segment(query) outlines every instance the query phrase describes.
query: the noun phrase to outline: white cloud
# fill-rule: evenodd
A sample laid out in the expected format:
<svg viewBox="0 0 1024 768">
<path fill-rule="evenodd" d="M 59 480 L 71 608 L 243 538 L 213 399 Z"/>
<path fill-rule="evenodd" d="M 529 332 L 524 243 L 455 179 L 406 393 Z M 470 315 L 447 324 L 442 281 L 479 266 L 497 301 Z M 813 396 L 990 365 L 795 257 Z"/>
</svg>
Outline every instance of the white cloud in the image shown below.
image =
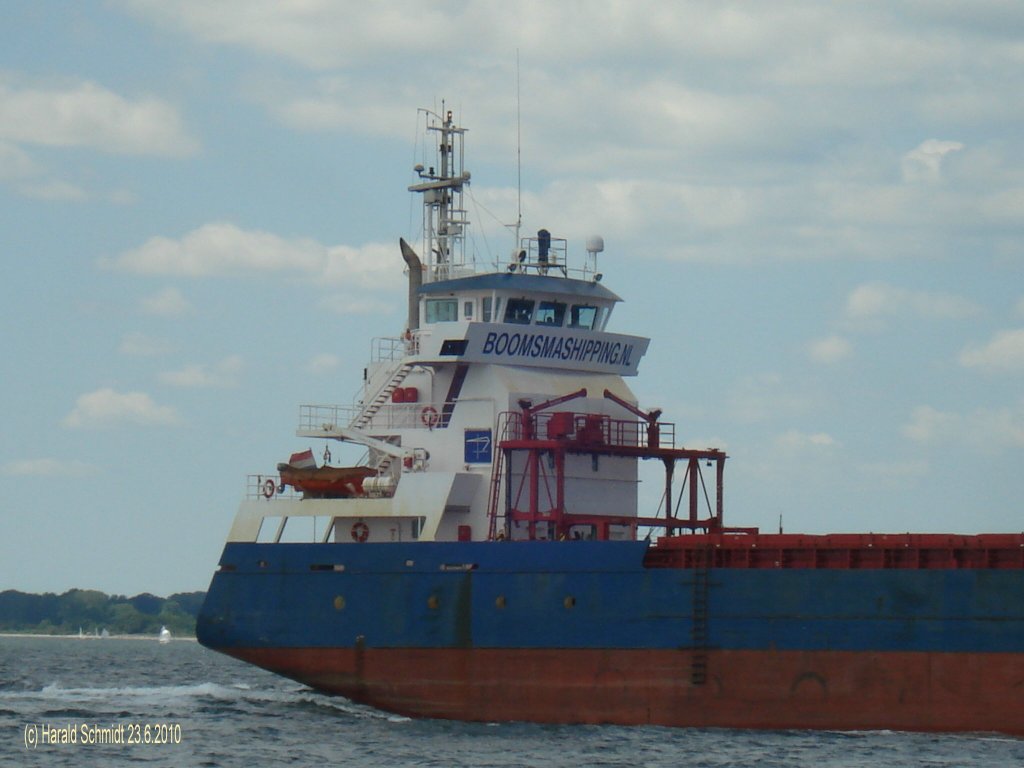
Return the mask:
<svg viewBox="0 0 1024 768">
<path fill-rule="evenodd" d="M 967 413 L 941 411 L 926 405 L 915 408 L 911 414 L 910 420 L 902 429 L 904 436 L 919 443 L 948 446 L 968 446 L 987 452 L 1008 448 L 1024 448 L 1024 401 L 1015 407 L 993 408 L 979 408 Z"/>
<path fill-rule="evenodd" d="M 814 404 L 814 398 L 789 386 L 779 374 L 771 373 L 744 377 L 733 386 L 728 397 L 726 411 L 731 418 L 741 423 L 765 422 L 777 418 L 784 418 L 807 412 Z"/>
<path fill-rule="evenodd" d="M 128 205 L 138 202 L 138 195 L 130 189 L 121 188 L 115 189 L 108 194 L 107 199 L 112 203 L 116 205 Z"/>
<path fill-rule="evenodd" d="M 862 463 L 857 467 L 865 477 L 865 482 L 873 483 L 879 481 L 892 485 L 902 485 L 909 484 L 928 475 L 930 471 L 930 466 L 928 461 L 920 459 L 901 460 Z"/>
<path fill-rule="evenodd" d="M 960 363 L 967 367 L 974 367 L 996 371 L 1013 371 L 1024 370 L 1024 329 L 1014 329 L 997 332 L 988 343 L 980 346 L 976 345 L 969 346 L 962 351 L 959 358 Z"/>
<path fill-rule="evenodd" d="M 885 314 L 895 314 L 900 307 L 899 297 L 903 292 L 883 283 L 872 283 L 859 286 L 848 295 L 845 310 L 847 317 L 856 318 L 873 317 Z"/>
<path fill-rule="evenodd" d="M 911 10 L 859 13 L 820 4 L 717 6 L 694 2 L 591 2 L 582 16 L 576 4 L 501 3 L 433 4 L 402 2 L 361 7 L 327 2 L 121 0 L 136 16 L 185 32 L 205 44 L 238 48 L 299 63 L 242 81 L 238 92 L 291 128 L 408 140 L 415 132 L 411 105 L 447 103 L 470 130 L 468 156 L 471 171 L 505 167 L 513 178 L 516 154 L 516 50 L 521 51 L 522 134 L 528 222 L 542 213 L 572 237 L 596 229 L 655 258 L 729 260 L 935 257 L 967 253 L 964 241 L 993 215 L 1008 227 L 1020 219 L 1022 183 L 1012 144 L 998 135 L 981 139 L 970 123 L 980 114 L 1000 126 L 1017 124 L 1006 81 L 990 75 L 1019 69 L 1017 46 L 997 35 L 952 32 L 943 13 L 919 4 Z M 900 183 L 900 163 L 909 179 L 956 181 L 973 172 L 972 184 Z M 920 126 L 923 112 L 926 125 L 943 125 L 957 141 L 934 137 Z M 900 131 L 879 131 L 877 115 L 892 115 Z M 995 157 L 998 179 L 972 167 Z M 460 40 L 440 57 L 432 55 L 440 40 Z M 492 210 L 511 221 L 515 202 Z M 957 30 L 984 23 L 958 18 Z M 429 69 L 409 64 L 431 54 Z"/>
<path fill-rule="evenodd" d="M 799 450 L 814 449 L 818 450 L 831 448 L 837 446 L 837 441 L 830 435 L 823 432 L 807 433 L 792 429 L 776 437 L 775 443 L 778 448 L 788 450 Z"/>
<path fill-rule="evenodd" d="M 244 364 L 241 356 L 231 356 L 213 365 L 195 364 L 190 364 L 177 371 L 171 371 L 160 374 L 159 379 L 163 384 L 184 388 L 232 388 L 238 386 L 238 378 L 244 368 Z"/>
<path fill-rule="evenodd" d="M 51 180 L 22 184 L 19 190 L 24 196 L 37 199 L 57 202 L 80 201 L 85 200 L 89 197 L 85 190 L 70 182 L 58 180 Z"/>
<path fill-rule="evenodd" d="M 140 308 L 147 314 L 162 316 L 179 316 L 192 310 L 191 305 L 178 289 L 170 286 L 156 293 L 140 300 Z"/>
<path fill-rule="evenodd" d="M 358 248 L 343 245 L 330 247 L 308 238 L 286 238 L 260 230 L 245 230 L 228 222 L 212 222 L 192 231 L 179 239 L 157 236 L 137 248 L 100 262 L 103 266 L 141 274 L 185 277 L 248 276 L 275 273 L 366 288 L 393 286 L 396 274 L 400 274 L 402 263 L 397 244 L 371 243 Z"/>
<path fill-rule="evenodd" d="M 912 412 L 910 422 L 903 427 L 903 432 L 905 436 L 915 441 L 924 443 L 933 442 L 945 436 L 949 436 L 956 432 L 961 419 L 957 414 L 941 412 L 930 406 L 919 406 Z"/>
<path fill-rule="evenodd" d="M 150 239 L 138 248 L 125 252 L 104 264 L 140 274 L 157 274 L 187 277 L 200 277 L 220 275 L 244 275 L 256 272 L 292 270 L 303 274 L 312 271 L 323 262 L 326 249 L 314 241 L 306 239 L 289 241 L 267 232 L 259 231 L 245 231 L 230 223 L 216 222 L 202 226 L 179 239 L 157 236 Z"/>
<path fill-rule="evenodd" d="M 143 426 L 162 426 L 175 425 L 179 420 L 173 408 L 156 404 L 147 393 L 139 392 L 119 392 L 109 388 L 102 388 L 93 392 L 81 395 L 77 400 L 74 408 L 63 421 L 64 426 L 72 428 L 102 428 L 126 425 Z"/>
<path fill-rule="evenodd" d="M 828 364 L 840 362 L 852 354 L 852 346 L 849 341 L 839 336 L 831 336 L 811 342 L 808 348 L 808 353 L 811 359 L 817 362 Z"/>
<path fill-rule="evenodd" d="M 624 238 L 629 233 L 646 230 L 668 220 L 674 220 L 676 228 L 685 233 L 684 240 L 697 234 L 726 232 L 734 228 L 748 226 L 759 217 L 764 201 L 758 192 L 737 186 L 721 185 L 694 185 L 676 181 L 660 181 L 655 178 L 615 179 L 560 181 L 545 190 L 532 206 L 534 210 L 559 211 L 556 215 L 592 231 L 601 231 Z"/>
<path fill-rule="evenodd" d="M 339 369 L 341 365 L 341 359 L 336 355 L 325 353 L 316 356 L 308 363 L 307 370 L 314 375 L 329 373 Z"/>
<path fill-rule="evenodd" d="M 875 26 L 867 16 L 848 15 L 830 8 L 812 5 L 815 10 L 785 14 L 779 22 L 792 25 L 791 37 L 799 40 L 800 44 L 783 50 L 776 61 L 769 63 L 771 80 L 785 85 L 802 87 L 841 83 L 851 87 L 907 85 L 915 82 L 932 68 L 942 65 L 949 52 L 948 40 L 934 37 L 919 27 L 914 35 L 896 25 L 884 27 Z"/>
<path fill-rule="evenodd" d="M 860 465 L 862 471 L 872 476 L 879 476 L 890 480 L 921 477 L 927 475 L 930 470 L 929 462 L 920 458 L 914 460 L 867 463 Z"/>
<path fill-rule="evenodd" d="M 26 152 L 14 144 L 4 141 L 0 141 L 0 180 L 14 180 L 32 176 L 39 172 L 38 166 Z"/>
<path fill-rule="evenodd" d="M 941 178 L 943 161 L 949 153 L 963 150 L 965 145 L 961 142 L 930 139 L 925 141 L 903 156 L 901 165 L 903 180 L 908 183 L 919 182 L 938 182 Z"/>
<path fill-rule="evenodd" d="M 132 332 L 123 337 L 117 350 L 122 354 L 135 357 L 156 357 L 167 353 L 169 346 L 165 341 L 151 338 L 140 332 Z"/>
<path fill-rule="evenodd" d="M 56 87 L 29 87 L 12 84 L 11 78 L 0 78 L 0 138 L 17 143 L 64 147 L 85 147 L 118 154 L 188 155 L 197 151 L 197 142 L 186 133 L 176 109 L 165 102 L 154 98 L 128 99 L 94 83 L 84 82 Z"/>
<path fill-rule="evenodd" d="M 357 315 L 380 316 L 385 315 L 396 310 L 396 304 L 369 296 L 363 295 L 358 296 L 346 293 L 337 293 L 322 297 L 318 302 L 318 309 L 340 315 Z"/>
<path fill-rule="evenodd" d="M 860 285 L 851 291 L 847 298 L 845 312 L 847 319 L 856 323 L 866 321 L 870 323 L 879 321 L 884 318 L 910 315 L 928 319 L 962 319 L 977 314 L 981 310 L 976 304 L 960 296 L 938 292 L 914 291 L 879 282 L 873 282 Z"/>
<path fill-rule="evenodd" d="M 588 4 L 585 24 L 577 7 L 535 2 L 486 2 L 441 6 L 408 0 L 369 6 L 324 2 L 287 3 L 228 0 L 212 4 L 198 0 L 159 1 L 155 0 L 122 0 L 122 4 L 158 21 L 185 29 L 196 38 L 207 42 L 239 46 L 292 59 L 311 69 L 332 69 L 391 59 L 400 54 L 417 57 L 433 53 L 440 40 L 459 40 L 467 52 L 523 49 L 524 58 L 543 57 L 557 63 L 603 50 L 607 56 L 686 43 L 698 53 L 715 58 L 747 57 L 782 26 L 780 18 L 735 10 L 680 6 L 671 10 L 656 2 Z"/>
<path fill-rule="evenodd" d="M 50 177 L 47 171 L 41 166 L 23 149 L 12 143 L 0 139 L 0 182 L 5 182 L 21 195 L 34 199 L 60 202 L 85 200 L 88 196 L 85 191 L 75 184 Z"/>
<path fill-rule="evenodd" d="M 245 0 L 119 0 L 142 17 L 185 30 L 195 38 L 208 43 L 236 46 L 290 59 L 313 70 L 351 68 L 369 62 L 375 66 L 403 55 L 418 60 L 434 52 L 441 41 L 458 40 L 460 46 L 449 46 L 448 56 L 472 58 L 483 52 L 521 52 L 524 63 L 541 60 L 553 68 L 598 57 L 617 67 L 642 54 L 676 55 L 675 61 L 710 62 L 717 67 L 763 66 L 772 84 L 874 86 L 913 83 L 933 68 L 948 66 L 955 37 L 937 33 L 928 12 L 856 15 L 816 3 L 789 3 L 784 6 L 730 5 L 684 2 L 668 4 L 654 0 L 588 3 L 584 14 L 576 4 L 539 3 L 534 0 L 519 1 L 427 4 L 413 0 L 359 6 L 342 2 L 280 2 Z"/>
<path fill-rule="evenodd" d="M 353 285 L 365 288 L 389 289 L 401 285 L 401 272 L 404 266 L 397 243 L 371 243 L 358 247 L 353 247 L 341 245 L 328 248 L 323 266 L 316 270 L 318 276 L 330 283 L 342 285 Z"/>
<path fill-rule="evenodd" d="M 0 473 L 13 476 L 34 477 L 64 477 L 71 478 L 84 477 L 97 471 L 95 466 L 79 460 L 62 460 L 51 458 L 40 458 L 10 462 L 0 467 Z"/>
<path fill-rule="evenodd" d="M 299 131 L 316 132 L 344 129 L 363 134 L 370 132 L 380 135 L 407 139 L 410 126 L 410 112 L 408 104 L 417 100 L 416 89 L 410 85 L 396 84 L 394 90 L 384 99 L 372 97 L 370 83 L 344 76 L 324 76 L 316 79 L 310 84 L 303 82 L 296 93 L 296 84 L 262 83 L 253 90 L 252 98 L 285 124 Z"/>
</svg>

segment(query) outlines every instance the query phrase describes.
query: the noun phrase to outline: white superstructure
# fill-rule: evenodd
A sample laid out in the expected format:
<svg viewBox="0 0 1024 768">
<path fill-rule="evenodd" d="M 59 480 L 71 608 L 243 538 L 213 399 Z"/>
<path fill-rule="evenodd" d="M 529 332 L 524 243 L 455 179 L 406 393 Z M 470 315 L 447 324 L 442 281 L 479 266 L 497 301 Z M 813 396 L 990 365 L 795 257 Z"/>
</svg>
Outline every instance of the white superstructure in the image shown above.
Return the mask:
<svg viewBox="0 0 1024 768">
<path fill-rule="evenodd" d="M 367 449 L 356 480 L 346 474 L 327 491 L 317 484 L 329 474 L 350 471 L 316 466 L 311 453 L 280 467 L 281 477 L 256 476 L 232 526 L 229 541 L 440 541 L 566 537 L 632 538 L 637 531 L 637 459 L 667 457 L 650 451 L 674 450 L 672 430 L 638 408 L 624 377 L 635 375 L 650 340 L 608 331 L 617 296 L 601 284 L 596 255 L 605 248 L 601 238 L 590 238 L 580 269 L 569 264 L 568 244 L 543 230 L 519 243 L 509 260 L 479 271 L 463 250 L 467 220 L 461 197 L 471 175 L 462 166 L 465 129 L 455 126 L 450 111 L 441 116 L 428 112 L 428 129 L 437 136 L 438 164 L 428 169 L 416 166 L 421 181 L 408 189 L 422 196 L 424 215 L 422 255 L 402 240 L 400 246 L 409 274 L 408 326 L 395 337 L 375 339 L 359 401 L 351 405 L 301 406 L 298 436 L 362 445 Z M 665 486 L 671 515 L 671 470 Z"/>
</svg>

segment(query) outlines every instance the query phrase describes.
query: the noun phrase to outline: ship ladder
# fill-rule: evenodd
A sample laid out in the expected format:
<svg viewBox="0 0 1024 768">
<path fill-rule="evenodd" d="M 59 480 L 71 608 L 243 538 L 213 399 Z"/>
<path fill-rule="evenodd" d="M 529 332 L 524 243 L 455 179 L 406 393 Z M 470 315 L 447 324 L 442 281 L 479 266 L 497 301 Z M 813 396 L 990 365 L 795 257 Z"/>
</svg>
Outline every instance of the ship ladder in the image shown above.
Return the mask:
<svg viewBox="0 0 1024 768">
<path fill-rule="evenodd" d="M 368 425 L 376 414 L 390 399 L 393 393 L 409 374 L 414 366 L 408 363 L 400 366 L 385 385 L 374 398 L 359 414 L 349 426 L 353 428 L 360 429 Z"/>
<path fill-rule="evenodd" d="M 488 540 L 492 541 L 498 539 L 498 506 L 500 502 L 503 476 L 504 457 L 505 451 L 501 448 L 501 444 L 507 437 L 509 426 L 506 414 L 500 414 L 496 432 L 498 437 L 494 445 L 494 452 L 488 508 L 488 515 L 489 525 Z M 504 524 L 501 530 L 504 534 Z"/>
<path fill-rule="evenodd" d="M 695 548 L 693 552 L 692 570 L 693 574 L 691 641 L 691 683 L 695 686 L 706 685 L 708 673 L 708 619 L 709 581 L 712 552 L 709 548 Z"/>
</svg>

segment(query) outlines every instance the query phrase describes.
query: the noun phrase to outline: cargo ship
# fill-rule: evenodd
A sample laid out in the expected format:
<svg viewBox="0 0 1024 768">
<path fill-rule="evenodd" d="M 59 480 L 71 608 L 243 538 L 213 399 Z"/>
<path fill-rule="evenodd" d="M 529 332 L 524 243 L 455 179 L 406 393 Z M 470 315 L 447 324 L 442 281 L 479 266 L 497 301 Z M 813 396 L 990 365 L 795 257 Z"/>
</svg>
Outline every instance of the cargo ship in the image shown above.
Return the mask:
<svg viewBox="0 0 1024 768">
<path fill-rule="evenodd" d="M 597 265 L 605 243 L 592 236 L 576 261 L 566 241 L 544 230 L 516 240 L 509 257 L 481 266 L 466 250 L 464 129 L 443 109 L 421 112 L 437 153 L 433 166 L 417 165 L 410 192 L 423 198 L 423 243 L 397 243 L 408 277 L 408 322 L 395 336 L 375 338 L 358 393 L 349 405 L 301 405 L 296 435 L 325 446 L 320 464 L 311 448 L 280 463 L 276 474 L 252 475 L 197 621 L 197 639 L 211 648 L 331 694 L 407 716 L 494 722 L 603 723 L 728 728 L 1024 732 L 1024 534 L 782 534 L 725 525 L 723 450 L 677 444 L 675 426 L 636 398 L 626 381 L 635 376 L 650 340 L 612 330 L 618 296 L 604 285 Z M 644 461 L 654 468 L 661 501 L 642 507 L 638 490 Z M 335 466 L 330 449 L 340 443 L 363 454 L 347 466 Z"/>
</svg>

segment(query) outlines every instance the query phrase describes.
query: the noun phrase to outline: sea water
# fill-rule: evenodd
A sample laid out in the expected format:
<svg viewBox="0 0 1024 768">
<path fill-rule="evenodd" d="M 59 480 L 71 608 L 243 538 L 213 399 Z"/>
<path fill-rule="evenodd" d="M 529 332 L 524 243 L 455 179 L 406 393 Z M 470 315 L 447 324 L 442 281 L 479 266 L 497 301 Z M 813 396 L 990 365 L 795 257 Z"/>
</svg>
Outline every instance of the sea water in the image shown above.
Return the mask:
<svg viewBox="0 0 1024 768">
<path fill-rule="evenodd" d="M 329 696 L 207 650 L 192 641 L 176 640 L 164 645 L 153 639 L 12 637 L 0 637 L 0 765 L 79 766 L 85 765 L 218 766 L 294 765 L 299 766 L 463 766 L 503 768 L 515 766 L 598 766 L 723 768 L 727 766 L 876 768 L 880 766 L 979 767 L 1024 765 L 1024 740 L 992 735 L 940 735 L 875 732 L 738 731 L 605 726 L 549 726 L 517 723 L 473 724 L 400 717 Z"/>
</svg>

